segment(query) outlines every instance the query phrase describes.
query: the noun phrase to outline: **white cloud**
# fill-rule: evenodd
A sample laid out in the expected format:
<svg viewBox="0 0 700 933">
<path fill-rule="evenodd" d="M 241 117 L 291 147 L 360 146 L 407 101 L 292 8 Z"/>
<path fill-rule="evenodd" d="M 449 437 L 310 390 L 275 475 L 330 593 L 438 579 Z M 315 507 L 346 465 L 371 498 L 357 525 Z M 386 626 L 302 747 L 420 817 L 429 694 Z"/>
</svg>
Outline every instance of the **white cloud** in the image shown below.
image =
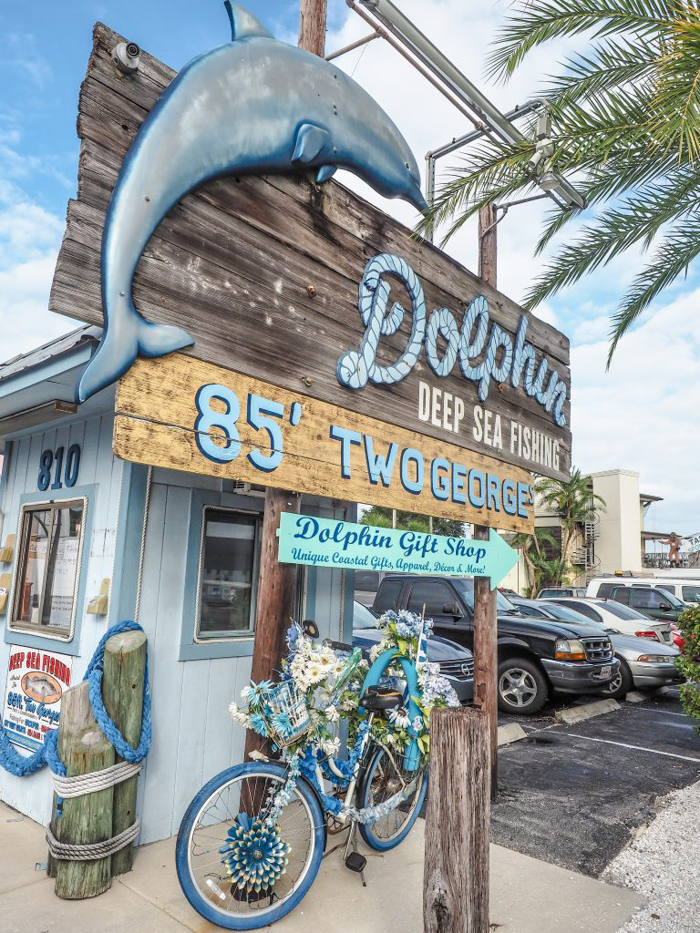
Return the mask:
<svg viewBox="0 0 700 933">
<path fill-rule="evenodd" d="M 700 303 L 700 289 L 695 289 L 660 308 L 622 341 L 616 352 L 609 373 L 605 371 L 608 349 L 607 341 L 603 340 L 575 347 L 572 351 L 572 427 L 574 439 L 574 462 L 585 471 L 622 468 L 640 471 L 642 491 L 665 497 L 657 507 L 655 518 L 663 531 L 675 530 L 686 534 L 700 529 L 700 497 L 697 484 L 697 465 L 700 461 L 700 437 L 697 400 L 700 396 L 700 335 L 697 328 L 697 310 Z"/>
<path fill-rule="evenodd" d="M 64 226 L 63 221 L 35 203 L 18 188 L 6 182 L 0 182 L 0 323 L 0 362 L 27 351 L 67 332 L 77 325 L 71 320 L 48 311 L 49 294 L 57 254 Z"/>
<path fill-rule="evenodd" d="M 5 53 L 7 64 L 11 67 L 25 73 L 38 88 L 42 89 L 48 84 L 52 77 L 51 67 L 45 57 L 39 52 L 36 37 L 30 33 L 11 32 L 6 35 L 4 41 L 6 45 Z"/>
</svg>

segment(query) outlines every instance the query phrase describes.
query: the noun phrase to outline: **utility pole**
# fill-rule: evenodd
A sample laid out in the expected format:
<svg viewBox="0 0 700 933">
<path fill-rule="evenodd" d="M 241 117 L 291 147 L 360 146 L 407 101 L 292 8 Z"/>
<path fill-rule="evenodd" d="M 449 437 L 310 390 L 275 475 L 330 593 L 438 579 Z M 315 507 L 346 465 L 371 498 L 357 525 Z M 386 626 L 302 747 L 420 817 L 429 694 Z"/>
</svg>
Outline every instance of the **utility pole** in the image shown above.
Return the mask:
<svg viewBox="0 0 700 933">
<path fill-rule="evenodd" d="M 280 564 L 277 559 L 277 532 L 282 511 L 298 511 L 300 497 L 294 493 L 267 487 L 262 528 L 255 626 L 255 636 L 250 679 L 256 681 L 271 680 L 283 654 L 285 634 L 293 617 L 296 592 L 297 568 L 295 564 Z M 299 46 L 319 56 L 324 57 L 326 22 L 326 0 L 300 0 Z M 249 729 L 246 735 L 245 758 L 254 750 L 269 752 L 266 741 Z"/>
<path fill-rule="evenodd" d="M 311 52 L 321 57 L 325 56 L 325 40 L 327 13 L 327 0 L 300 0 L 299 36 L 298 43 L 299 47 Z"/>
<path fill-rule="evenodd" d="M 474 702 L 487 718 L 491 767 L 491 798 L 495 799 L 498 787 L 497 765 L 498 694 L 497 687 L 498 671 L 496 589 L 490 591 L 490 578 L 474 577 Z M 479 244 L 479 275 L 487 284 L 497 288 L 497 213 L 494 205 L 487 205 L 480 210 L 478 230 Z M 474 525 L 474 539 L 487 540 L 489 536 L 489 527 L 481 525 Z"/>
</svg>

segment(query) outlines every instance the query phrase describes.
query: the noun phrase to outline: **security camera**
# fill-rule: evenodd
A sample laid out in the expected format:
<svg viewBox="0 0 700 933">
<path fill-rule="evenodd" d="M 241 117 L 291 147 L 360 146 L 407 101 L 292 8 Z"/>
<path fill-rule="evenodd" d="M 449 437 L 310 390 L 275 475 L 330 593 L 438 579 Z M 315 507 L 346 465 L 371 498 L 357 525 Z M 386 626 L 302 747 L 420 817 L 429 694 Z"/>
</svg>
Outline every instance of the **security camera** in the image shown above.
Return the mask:
<svg viewBox="0 0 700 933">
<path fill-rule="evenodd" d="M 119 70 L 126 74 L 134 74 L 138 69 L 140 61 L 140 48 L 135 42 L 123 42 L 116 45 L 112 51 L 112 59 Z"/>
</svg>

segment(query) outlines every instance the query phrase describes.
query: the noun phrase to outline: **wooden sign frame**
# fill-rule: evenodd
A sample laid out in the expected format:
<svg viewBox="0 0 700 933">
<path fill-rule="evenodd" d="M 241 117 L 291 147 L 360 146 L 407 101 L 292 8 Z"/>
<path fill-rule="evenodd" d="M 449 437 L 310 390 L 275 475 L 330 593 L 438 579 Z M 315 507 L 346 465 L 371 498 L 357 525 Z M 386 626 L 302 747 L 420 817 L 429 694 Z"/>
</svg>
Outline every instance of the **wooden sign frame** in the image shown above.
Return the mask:
<svg viewBox="0 0 700 933">
<path fill-rule="evenodd" d="M 556 479 L 568 476 L 571 461 L 569 345 L 566 336 L 530 314 L 428 243 L 334 181 L 320 187 L 299 176 L 226 178 L 206 185 L 185 198 L 158 227 L 140 262 L 134 284 L 135 305 L 150 320 L 184 326 L 197 341 L 188 355 L 261 379 L 277 387 L 432 439 L 439 446 L 449 445 Z M 98 23 L 80 100 L 78 130 L 82 141 L 77 200 L 69 203 L 67 228 L 53 280 L 51 308 L 93 324 L 103 324 L 100 294 L 100 242 L 109 197 L 125 154 L 139 126 L 175 73 L 144 52 L 138 72 L 125 78 L 114 66 L 110 50 L 123 38 Z M 341 364 L 353 356 L 357 378 Z M 374 295 L 383 298 L 379 315 Z"/>
<path fill-rule="evenodd" d="M 116 454 L 125 460 L 356 502 L 383 506 L 469 522 L 487 522 L 493 527 L 531 533 L 534 527 L 534 488 L 528 473 L 516 467 L 353 412 L 178 353 L 157 361 L 139 360 L 118 384 L 113 446 Z"/>
</svg>

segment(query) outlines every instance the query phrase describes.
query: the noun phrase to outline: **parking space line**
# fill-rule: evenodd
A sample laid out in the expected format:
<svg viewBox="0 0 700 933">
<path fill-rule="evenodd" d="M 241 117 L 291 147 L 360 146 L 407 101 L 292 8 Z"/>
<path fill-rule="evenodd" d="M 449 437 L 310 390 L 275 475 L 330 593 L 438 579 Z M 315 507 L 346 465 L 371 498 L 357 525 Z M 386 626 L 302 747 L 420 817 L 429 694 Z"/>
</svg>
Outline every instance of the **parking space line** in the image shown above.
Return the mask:
<svg viewBox="0 0 700 933">
<path fill-rule="evenodd" d="M 688 715 L 684 713 L 680 713 L 648 707 L 639 707 L 625 706 L 623 709 L 634 711 L 654 713 L 661 715 L 670 715 L 689 719 Z"/>
<path fill-rule="evenodd" d="M 655 749 L 609 740 L 598 738 L 563 731 L 557 733 L 558 735 L 574 737 L 589 741 L 603 743 L 635 750 L 639 750 L 663 756 L 694 762 L 700 764 L 700 758 L 686 756 L 675 753 L 666 752 Z"/>
</svg>

